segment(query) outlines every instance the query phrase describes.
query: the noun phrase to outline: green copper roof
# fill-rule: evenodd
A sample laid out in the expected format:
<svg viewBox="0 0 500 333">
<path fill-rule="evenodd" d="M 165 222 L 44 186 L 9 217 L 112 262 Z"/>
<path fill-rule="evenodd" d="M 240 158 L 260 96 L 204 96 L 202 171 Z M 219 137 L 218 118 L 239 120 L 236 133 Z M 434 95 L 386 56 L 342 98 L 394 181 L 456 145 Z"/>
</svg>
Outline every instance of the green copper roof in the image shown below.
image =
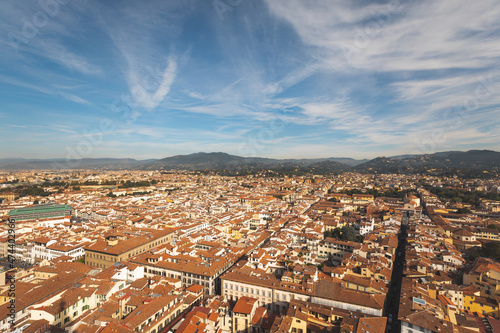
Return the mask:
<svg viewBox="0 0 500 333">
<path fill-rule="evenodd" d="M 61 204 L 55 204 L 51 205 L 38 205 L 11 210 L 9 213 L 9 217 L 19 220 L 35 218 L 37 214 L 44 218 L 50 217 L 61 216 L 63 211 L 71 211 L 72 207 L 73 206 Z"/>
</svg>

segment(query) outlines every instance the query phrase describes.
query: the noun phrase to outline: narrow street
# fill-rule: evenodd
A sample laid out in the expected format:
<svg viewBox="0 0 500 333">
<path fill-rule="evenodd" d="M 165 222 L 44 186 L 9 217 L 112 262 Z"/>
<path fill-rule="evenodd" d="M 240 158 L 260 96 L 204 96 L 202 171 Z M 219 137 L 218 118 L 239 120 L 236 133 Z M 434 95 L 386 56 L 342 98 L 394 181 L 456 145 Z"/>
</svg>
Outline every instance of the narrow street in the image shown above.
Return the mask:
<svg viewBox="0 0 500 333">
<path fill-rule="evenodd" d="M 398 237 L 399 240 L 391 278 L 391 282 L 388 294 L 387 294 L 384 311 L 384 316 L 388 316 L 387 333 L 400 333 L 400 324 L 398 320 L 399 304 L 405 259 L 405 254 L 407 231 L 409 217 L 409 213 L 405 211 L 403 215 L 400 233 Z"/>
</svg>

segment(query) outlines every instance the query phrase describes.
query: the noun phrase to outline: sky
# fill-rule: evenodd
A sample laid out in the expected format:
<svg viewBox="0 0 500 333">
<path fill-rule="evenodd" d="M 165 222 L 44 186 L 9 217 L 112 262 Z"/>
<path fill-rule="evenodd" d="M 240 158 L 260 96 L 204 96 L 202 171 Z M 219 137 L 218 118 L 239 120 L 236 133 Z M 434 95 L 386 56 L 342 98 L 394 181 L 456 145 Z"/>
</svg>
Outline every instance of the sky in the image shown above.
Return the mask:
<svg viewBox="0 0 500 333">
<path fill-rule="evenodd" d="M 406 154 L 427 154 L 441 151 L 479 149 L 500 150 L 500 2 L 496 0 L 391 1 L 231 0 L 98 1 L 94 0 L 3 0 L 0 16 L 0 158 L 69 158 L 122 157 L 144 159 L 202 152 L 224 152 L 236 155 L 287 158 L 349 157 L 368 158 Z"/>
</svg>

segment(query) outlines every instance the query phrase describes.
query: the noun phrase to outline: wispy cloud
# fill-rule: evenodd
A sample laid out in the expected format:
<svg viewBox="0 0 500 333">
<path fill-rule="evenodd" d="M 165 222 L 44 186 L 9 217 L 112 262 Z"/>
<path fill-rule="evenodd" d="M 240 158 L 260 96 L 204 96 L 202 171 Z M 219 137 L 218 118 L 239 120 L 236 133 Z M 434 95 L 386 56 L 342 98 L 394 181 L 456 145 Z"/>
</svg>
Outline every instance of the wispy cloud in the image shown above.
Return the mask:
<svg viewBox="0 0 500 333">
<path fill-rule="evenodd" d="M 465 98 L 474 96 L 480 82 L 497 70 L 497 64 L 500 57 L 500 2 L 485 0 L 475 4 L 467 1 L 411 2 L 400 1 L 384 2 L 332 2 L 311 6 L 308 2 L 299 0 L 285 1 L 268 0 L 267 4 L 273 14 L 291 24 L 304 43 L 310 47 L 309 52 L 320 60 L 319 65 L 323 71 L 331 74 L 363 78 L 367 75 L 378 76 L 374 83 L 366 82 L 362 88 L 369 92 L 377 84 L 377 89 L 385 87 L 397 95 L 386 98 L 386 102 L 399 103 L 399 109 L 405 108 L 407 112 L 399 113 L 393 107 L 375 117 L 372 108 L 372 104 L 354 105 L 356 112 L 347 112 L 335 103 L 321 104 L 310 104 L 306 101 L 302 106 L 304 114 L 316 119 L 336 119 L 331 128 L 356 134 L 355 140 L 364 139 L 384 145 L 397 139 L 398 144 L 414 144 L 419 136 L 432 124 L 442 122 L 444 113 L 450 108 L 463 104 Z M 495 93 L 480 100 L 477 108 L 487 108 L 497 104 Z M 357 84 L 352 81 L 346 83 L 351 86 L 350 95 Z M 474 126 L 475 117 L 462 126 Z M 468 141 L 465 137 L 457 137 L 455 143 Z M 495 91 L 496 87 L 481 87 L 483 92 L 488 89 Z M 471 133 L 477 129 L 470 128 Z"/>
<path fill-rule="evenodd" d="M 323 52 L 330 51 L 332 55 L 341 56 L 326 60 L 326 64 L 333 64 L 329 61 L 340 61 L 346 64 L 347 54 L 352 56 L 352 66 L 359 68 L 380 71 L 461 68 L 479 68 L 494 64 L 500 47 L 496 38 L 490 35 L 499 28 L 499 2 L 488 0 L 473 3 L 463 0 L 425 1 L 417 3 L 400 1 L 381 3 L 359 3 L 343 1 L 314 6 L 309 6 L 306 1 L 297 0 L 287 1 L 267 1 L 273 13 L 291 23 L 304 42 L 319 48 Z"/>
<path fill-rule="evenodd" d="M 57 96 L 63 97 L 65 99 L 77 103 L 82 104 L 91 105 L 92 103 L 85 99 L 73 94 L 54 89 L 24 82 L 16 78 L 8 77 L 0 74 L 0 82 L 3 82 L 12 85 L 42 93 L 46 95 Z"/>
<path fill-rule="evenodd" d="M 176 61 L 173 57 L 169 57 L 166 67 L 160 77 L 141 77 L 141 75 L 134 70 L 131 70 L 129 74 L 129 83 L 131 92 L 136 99 L 138 106 L 150 109 L 154 109 L 164 100 L 167 94 L 168 94 L 177 74 L 177 65 Z"/>
<path fill-rule="evenodd" d="M 163 155 L 213 149 L 237 153 L 240 142 L 256 142 L 259 155 L 280 156 L 355 156 L 354 151 L 379 155 L 405 152 L 432 138 L 435 133 L 444 134 L 432 145 L 435 150 L 486 145 L 498 147 L 500 93 L 500 4 L 497 0 L 388 1 L 346 1 L 268 0 L 243 2 L 221 20 L 211 2 L 156 0 L 126 3 L 73 1 L 66 4 L 29 38 L 13 48 L 8 37 L 10 33 L 22 34 L 23 24 L 32 20 L 34 14 L 43 10 L 37 2 L 21 1 L 5 3 L 0 14 L 1 99 L 4 105 L 1 123 L 18 125 L 29 115 L 34 124 L 17 130 L 50 141 L 61 150 L 61 143 L 55 141 L 62 135 L 75 144 L 84 139 L 86 129 L 96 129 L 102 120 L 111 120 L 115 129 L 102 132 L 103 142 L 94 150 L 96 154 L 118 151 L 120 142 L 134 148 L 133 154 L 152 154 L 156 148 Z M 61 114 L 73 121 L 70 128 L 31 127 L 39 121 L 44 126 L 57 123 Z M 147 152 L 135 147 L 144 147 L 149 144 Z M 67 100 L 75 104 L 67 109 Z"/>
<path fill-rule="evenodd" d="M 68 49 L 63 45 L 59 42 L 55 40 L 47 40 L 39 41 L 37 40 L 36 42 L 39 47 L 36 51 L 37 55 L 43 56 L 71 70 L 75 70 L 83 74 L 101 74 L 102 72 L 98 66 L 91 64 L 88 60 L 81 56 L 76 54 Z"/>
</svg>

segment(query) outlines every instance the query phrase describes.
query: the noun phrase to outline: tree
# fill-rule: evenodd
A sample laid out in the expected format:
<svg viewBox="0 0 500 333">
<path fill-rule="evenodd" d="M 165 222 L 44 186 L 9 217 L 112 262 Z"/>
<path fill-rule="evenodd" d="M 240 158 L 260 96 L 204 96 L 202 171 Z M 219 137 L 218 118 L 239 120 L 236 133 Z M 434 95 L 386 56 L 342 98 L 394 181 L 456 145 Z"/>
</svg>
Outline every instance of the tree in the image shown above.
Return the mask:
<svg viewBox="0 0 500 333">
<path fill-rule="evenodd" d="M 351 241 L 355 241 L 356 239 L 356 232 L 354 228 L 352 227 L 344 226 L 341 231 L 342 233 L 341 238 L 344 240 Z"/>
<path fill-rule="evenodd" d="M 33 203 L 34 205 L 38 205 L 39 204 L 39 200 L 37 199 L 35 199 Z"/>
<path fill-rule="evenodd" d="M 48 196 L 52 194 L 54 192 L 49 192 L 44 190 L 43 188 L 36 186 L 30 186 L 20 189 L 19 193 L 19 197 L 30 196 Z"/>
<path fill-rule="evenodd" d="M 500 225 L 494 224 L 489 224 L 488 227 L 490 229 L 496 229 L 500 231 Z"/>
<path fill-rule="evenodd" d="M 80 186 L 73 186 L 73 190 L 76 191 L 80 191 L 81 190 Z"/>
<path fill-rule="evenodd" d="M 461 208 L 457 209 L 457 214 L 467 214 L 471 213 L 471 210 L 470 209 L 465 207 L 466 208 Z"/>
<path fill-rule="evenodd" d="M 491 258 L 496 260 L 500 259 L 500 244 L 496 242 L 491 242 L 484 244 L 484 245 L 482 249 L 483 254 L 488 258 Z"/>
<path fill-rule="evenodd" d="M 332 231 L 332 237 L 338 239 L 340 239 L 341 235 L 342 231 L 341 233 L 341 228 L 338 227 L 336 228 Z"/>
</svg>

